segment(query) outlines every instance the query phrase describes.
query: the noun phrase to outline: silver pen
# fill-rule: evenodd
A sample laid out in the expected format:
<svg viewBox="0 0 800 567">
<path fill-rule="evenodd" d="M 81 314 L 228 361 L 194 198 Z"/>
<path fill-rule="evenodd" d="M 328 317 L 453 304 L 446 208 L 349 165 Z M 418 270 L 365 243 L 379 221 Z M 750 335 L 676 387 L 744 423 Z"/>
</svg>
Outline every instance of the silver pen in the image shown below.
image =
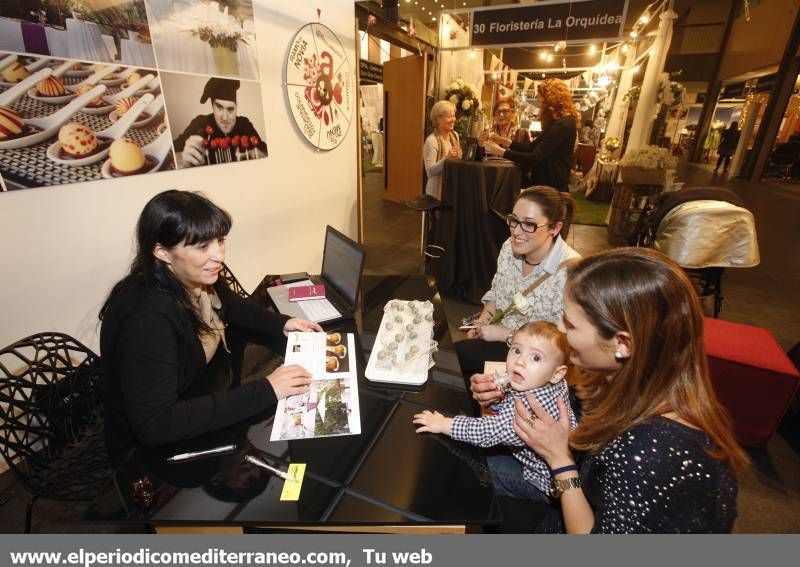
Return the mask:
<svg viewBox="0 0 800 567">
<path fill-rule="evenodd" d="M 293 475 L 291 476 L 287 473 L 280 470 L 269 465 L 260 459 L 251 455 L 245 455 L 244 460 L 251 463 L 255 465 L 266 469 L 272 472 L 281 478 L 285 480 L 293 481 L 296 479 Z"/>
<path fill-rule="evenodd" d="M 178 462 L 213 455 L 231 453 L 236 450 L 236 445 L 234 444 L 227 445 L 205 450 L 178 454 L 167 458 L 166 460 L 170 462 Z"/>
</svg>

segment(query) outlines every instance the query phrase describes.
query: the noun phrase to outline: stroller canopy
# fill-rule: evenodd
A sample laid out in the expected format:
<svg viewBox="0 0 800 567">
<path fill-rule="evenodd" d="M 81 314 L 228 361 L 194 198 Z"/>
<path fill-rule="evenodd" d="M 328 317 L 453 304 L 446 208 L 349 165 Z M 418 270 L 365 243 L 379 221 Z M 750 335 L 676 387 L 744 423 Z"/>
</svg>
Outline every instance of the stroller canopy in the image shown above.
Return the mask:
<svg viewBox="0 0 800 567">
<path fill-rule="evenodd" d="M 654 247 L 672 258 L 682 267 L 694 269 L 712 267 L 751 267 L 757 265 L 760 261 L 754 218 L 751 212 L 744 208 L 723 200 L 704 199 L 688 201 L 673 207 L 663 217 L 658 226 L 655 237 Z"/>
</svg>

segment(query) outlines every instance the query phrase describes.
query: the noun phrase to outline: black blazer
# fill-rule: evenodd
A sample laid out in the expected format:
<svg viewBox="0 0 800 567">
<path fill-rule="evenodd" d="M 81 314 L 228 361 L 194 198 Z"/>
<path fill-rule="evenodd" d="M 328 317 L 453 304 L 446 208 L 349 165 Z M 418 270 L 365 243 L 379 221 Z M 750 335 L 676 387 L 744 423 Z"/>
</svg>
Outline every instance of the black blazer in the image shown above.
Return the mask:
<svg viewBox="0 0 800 567">
<path fill-rule="evenodd" d="M 107 446 L 112 460 L 116 460 L 137 443 L 149 447 L 167 444 L 222 428 L 271 408 L 277 401 L 274 391 L 267 380 L 260 380 L 227 390 L 191 395 L 190 389 L 203 375 L 207 366 L 204 350 L 188 316 L 167 293 L 137 287 L 126 290 L 113 299 L 103 318 L 100 336 L 100 343 L 105 384 L 105 429 Z M 241 331 L 282 337 L 282 329 L 289 317 L 271 312 L 252 301 L 244 299 L 235 294 L 221 281 L 214 286 L 222 304 L 219 314 L 227 326 Z"/>
<path fill-rule="evenodd" d="M 504 152 L 503 157 L 512 161 L 519 165 L 527 175 L 523 175 L 523 186 L 536 185 L 546 185 L 564 192 L 569 190 L 569 176 L 573 161 L 573 155 L 577 132 L 577 127 L 574 117 L 570 115 L 553 121 L 532 143 L 512 142 L 508 150 Z"/>
</svg>

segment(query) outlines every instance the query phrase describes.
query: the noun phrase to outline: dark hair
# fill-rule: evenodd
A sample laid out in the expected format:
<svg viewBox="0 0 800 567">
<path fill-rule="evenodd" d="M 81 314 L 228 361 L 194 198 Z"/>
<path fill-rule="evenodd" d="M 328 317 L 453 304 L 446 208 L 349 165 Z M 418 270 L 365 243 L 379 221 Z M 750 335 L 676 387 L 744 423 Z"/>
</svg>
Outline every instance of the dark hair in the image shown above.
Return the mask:
<svg viewBox="0 0 800 567">
<path fill-rule="evenodd" d="M 732 121 L 729 127 L 732 130 L 737 130 L 738 128 L 738 121 Z"/>
<path fill-rule="evenodd" d="M 630 356 L 610 381 L 603 375 L 593 375 L 578 387 L 578 394 L 582 401 L 583 416 L 580 425 L 570 439 L 576 449 L 598 452 L 618 435 L 653 417 L 672 411 L 686 422 L 702 430 L 710 437 L 713 446 L 708 452 L 717 459 L 726 460 L 736 469 L 742 469 L 749 460 L 733 436 L 730 419 L 716 397 L 711 383 L 704 346 L 702 310 L 692 284 L 680 266 L 662 253 L 648 248 L 618 248 L 584 258 L 568 268 L 565 296 L 579 305 L 600 336 L 607 341 L 622 332 L 629 333 L 631 344 Z"/>
<path fill-rule="evenodd" d="M 562 222 L 562 227 L 559 235 L 566 240 L 575 210 L 575 200 L 569 193 L 561 192 L 549 186 L 533 186 L 521 191 L 515 202 L 523 199 L 537 204 L 541 209 L 543 214 L 549 223 Z"/>
<path fill-rule="evenodd" d="M 180 244 L 190 245 L 222 237 L 228 234 L 232 225 L 232 220 L 229 214 L 198 192 L 168 190 L 156 195 L 146 204 L 139 217 L 136 229 L 137 250 L 128 275 L 115 285 L 100 311 L 98 318 L 102 320 L 112 301 L 122 292 L 135 286 L 165 292 L 173 297 L 188 314 L 198 332 L 207 332 L 211 330 L 199 317 L 192 306 L 188 291 L 165 262 L 155 257 L 153 248 L 158 244 L 168 249 Z"/>
</svg>

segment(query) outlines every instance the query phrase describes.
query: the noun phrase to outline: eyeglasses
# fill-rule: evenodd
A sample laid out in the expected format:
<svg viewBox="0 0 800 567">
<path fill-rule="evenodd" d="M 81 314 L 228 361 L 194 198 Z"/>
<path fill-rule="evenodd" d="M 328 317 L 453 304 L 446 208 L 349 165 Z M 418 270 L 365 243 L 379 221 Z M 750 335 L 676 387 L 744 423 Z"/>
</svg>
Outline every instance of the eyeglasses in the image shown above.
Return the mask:
<svg viewBox="0 0 800 567">
<path fill-rule="evenodd" d="M 539 228 L 551 226 L 554 223 L 549 223 L 541 225 L 536 224 L 538 223 L 527 221 L 522 221 L 516 217 L 512 214 L 508 214 L 506 218 L 506 222 L 510 229 L 514 229 L 519 225 L 523 231 L 529 233 L 535 233 Z"/>
<path fill-rule="evenodd" d="M 511 109 L 497 109 L 495 112 L 495 114 L 506 114 L 511 113 Z"/>
</svg>

